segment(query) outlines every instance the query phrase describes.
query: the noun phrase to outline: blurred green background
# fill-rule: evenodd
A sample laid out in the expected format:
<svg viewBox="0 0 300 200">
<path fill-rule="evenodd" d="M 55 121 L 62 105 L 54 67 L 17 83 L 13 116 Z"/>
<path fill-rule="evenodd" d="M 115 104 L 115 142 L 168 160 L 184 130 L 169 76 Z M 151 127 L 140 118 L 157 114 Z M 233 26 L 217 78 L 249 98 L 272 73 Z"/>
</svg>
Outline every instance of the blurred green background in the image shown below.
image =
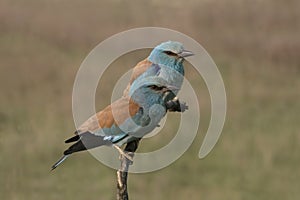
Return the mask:
<svg viewBox="0 0 300 200">
<path fill-rule="evenodd" d="M 200 100 L 202 122 L 198 136 L 188 151 L 178 160 L 170 166 L 159 171 L 145 174 L 131 174 L 129 178 L 129 194 L 132 199 L 228 199 L 232 200 L 293 199 L 300 199 L 300 144 L 299 124 L 300 106 L 300 11 L 300 0 L 234 0 L 218 1 L 214 0 L 168 1 L 162 2 L 158 0 L 139 1 L 53 0 L 0 0 L 0 195 L 0 199 L 20 200 L 51 199 L 115 199 L 116 183 L 115 171 L 101 164 L 88 153 L 80 153 L 70 159 L 54 172 L 50 174 L 50 167 L 61 154 L 65 147 L 63 140 L 72 135 L 74 128 L 71 105 L 72 88 L 76 73 L 81 63 L 88 53 L 100 42 L 112 35 L 131 28 L 147 26 L 158 26 L 174 29 L 189 35 L 203 45 L 216 62 L 223 76 L 228 98 L 228 109 L 226 122 L 222 136 L 211 154 L 203 160 L 198 159 L 198 152 L 210 118 L 209 97 L 205 86 L 200 76 L 195 75 L 193 68 L 186 63 L 187 77 L 191 82 L 200 86 L 195 89 Z M 113 86 L 120 76 L 146 56 L 149 51 L 145 50 L 123 56 L 112 64 L 99 84 L 96 107 L 100 109 L 109 103 L 109 99 Z M 172 113 L 163 134 L 143 141 L 139 151 L 150 149 L 159 142 L 168 142 L 177 128 L 178 115 Z"/>
</svg>

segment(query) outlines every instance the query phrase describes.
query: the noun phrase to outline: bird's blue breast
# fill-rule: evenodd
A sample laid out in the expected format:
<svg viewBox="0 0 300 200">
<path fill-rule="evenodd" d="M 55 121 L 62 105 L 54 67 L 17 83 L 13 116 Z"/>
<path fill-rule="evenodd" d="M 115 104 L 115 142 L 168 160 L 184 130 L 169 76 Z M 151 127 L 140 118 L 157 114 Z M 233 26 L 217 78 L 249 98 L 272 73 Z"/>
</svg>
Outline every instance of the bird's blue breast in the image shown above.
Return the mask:
<svg viewBox="0 0 300 200">
<path fill-rule="evenodd" d="M 152 66 L 148 68 L 148 70 L 138 77 L 132 84 L 129 91 L 129 96 L 132 96 L 133 93 L 141 87 L 145 85 L 156 85 L 161 86 L 172 87 L 171 88 L 175 94 L 177 94 L 182 85 L 184 78 L 184 71 L 183 66 L 170 67 L 166 65 L 160 64 L 152 64 Z"/>
</svg>

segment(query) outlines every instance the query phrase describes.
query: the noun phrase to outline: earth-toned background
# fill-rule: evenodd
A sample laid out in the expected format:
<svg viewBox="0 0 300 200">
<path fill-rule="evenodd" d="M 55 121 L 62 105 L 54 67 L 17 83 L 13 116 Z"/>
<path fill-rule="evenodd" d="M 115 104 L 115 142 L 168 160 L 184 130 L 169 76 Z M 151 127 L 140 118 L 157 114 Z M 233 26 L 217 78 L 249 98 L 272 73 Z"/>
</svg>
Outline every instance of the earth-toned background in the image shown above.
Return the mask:
<svg viewBox="0 0 300 200">
<path fill-rule="evenodd" d="M 128 1 L 64 0 L 60 1 L 32 0 L 1 0 L 0 5 L 0 199 L 18 200 L 53 199 L 115 199 L 116 185 L 116 176 L 115 171 L 101 164 L 88 153 L 80 153 L 72 157 L 55 171 L 50 173 L 50 167 L 58 158 L 66 147 L 62 141 L 71 136 L 75 128 L 72 116 L 72 89 L 76 73 L 81 63 L 88 53 L 100 42 L 114 34 L 136 27 L 155 26 L 170 28 L 186 34 L 198 41 L 210 54 L 218 66 L 224 80 L 228 101 L 228 111 L 224 129 L 219 141 L 211 154 L 202 160 L 198 160 L 198 152 L 210 118 L 210 106 L 209 95 L 202 79 L 188 63 L 186 63 L 186 76 L 195 87 L 199 100 L 201 111 L 201 122 L 198 136 L 190 148 L 181 158 L 171 165 L 159 171 L 145 174 L 129 174 L 129 194 L 132 199 L 188 199 L 192 200 L 205 199 L 255 200 L 272 199 L 300 199 L 300 169 L 300 136 L 299 132 L 300 98 L 300 11 L 300 0 L 252 0 L 236 0 L 218 1 L 214 0 L 168 1 L 162 2 L 157 0 L 141 1 Z M 111 91 L 119 77 L 148 55 L 149 50 L 128 53 L 115 61 L 105 73 L 99 84 L 97 92 L 96 106 L 98 110 L 109 104 Z M 154 137 L 142 141 L 139 151 L 144 152 L 157 149 L 167 143 L 174 135 L 180 118 L 178 114 L 171 114 L 162 132 Z"/>
</svg>

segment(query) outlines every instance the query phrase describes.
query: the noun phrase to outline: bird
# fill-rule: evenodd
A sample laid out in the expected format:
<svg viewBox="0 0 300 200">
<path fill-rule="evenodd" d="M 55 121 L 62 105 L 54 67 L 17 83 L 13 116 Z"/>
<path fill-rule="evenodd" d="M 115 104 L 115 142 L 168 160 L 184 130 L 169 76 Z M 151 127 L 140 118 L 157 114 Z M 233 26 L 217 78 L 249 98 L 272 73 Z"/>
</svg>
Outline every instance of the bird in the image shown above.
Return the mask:
<svg viewBox="0 0 300 200">
<path fill-rule="evenodd" d="M 126 156 L 119 147 L 137 138 L 141 138 L 146 134 L 150 132 L 158 126 L 159 122 L 168 111 L 175 112 L 183 112 L 189 108 L 185 103 L 181 103 L 176 96 L 181 87 L 183 81 L 184 71 L 183 62 L 186 57 L 194 55 L 191 51 L 185 50 L 181 43 L 174 41 L 168 41 L 160 44 L 153 49 L 148 57 L 135 66 L 129 82 L 121 98 L 114 102 L 103 110 L 91 117 L 78 128 L 75 132 L 75 136 L 68 139 L 64 143 L 69 143 L 76 142 L 64 151 L 64 155 L 52 166 L 52 170 L 58 166 L 70 155 L 76 152 L 93 148 L 104 145 L 110 145 L 116 147 L 118 151 Z"/>
<path fill-rule="evenodd" d="M 56 168 L 72 154 L 77 152 L 95 148 L 104 145 L 109 146 L 113 146 L 122 154 L 128 158 L 124 152 L 119 148 L 124 144 L 142 137 L 156 128 L 161 120 L 166 114 L 168 109 L 174 108 L 174 103 L 178 102 L 174 93 L 169 88 L 158 83 L 156 85 L 145 83 L 128 97 L 122 97 L 91 117 L 79 127 L 74 136 L 66 140 L 65 143 L 74 143 L 68 149 L 64 151 L 63 156 L 51 167 L 52 171 Z M 181 106 L 178 103 L 175 107 Z M 177 111 L 182 111 L 181 109 L 177 109 Z"/>
<path fill-rule="evenodd" d="M 128 96 L 132 89 L 131 93 L 142 83 L 148 81 L 160 82 L 163 85 L 174 86 L 173 93 L 177 94 L 183 82 L 184 72 L 184 67 L 183 62 L 186 57 L 192 56 L 195 54 L 189 50 L 185 50 L 183 44 L 179 42 L 175 41 L 168 41 L 160 44 L 155 47 L 147 58 L 137 64 L 133 69 L 132 75 L 126 88 L 123 93 L 123 96 Z"/>
</svg>

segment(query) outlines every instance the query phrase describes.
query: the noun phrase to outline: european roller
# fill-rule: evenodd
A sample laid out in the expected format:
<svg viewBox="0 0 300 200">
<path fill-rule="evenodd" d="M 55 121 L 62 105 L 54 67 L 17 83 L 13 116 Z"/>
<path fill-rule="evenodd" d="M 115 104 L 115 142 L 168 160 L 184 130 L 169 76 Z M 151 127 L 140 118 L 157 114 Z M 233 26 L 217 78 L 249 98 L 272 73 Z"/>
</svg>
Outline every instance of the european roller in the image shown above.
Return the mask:
<svg viewBox="0 0 300 200">
<path fill-rule="evenodd" d="M 115 147 L 122 153 L 120 146 L 136 139 L 141 138 L 148 133 L 149 133 L 157 127 L 160 121 L 165 115 L 168 109 L 172 111 L 180 111 L 182 112 L 186 109 L 179 106 L 181 106 L 175 98 L 174 102 L 175 94 L 170 89 L 164 86 L 145 83 L 138 88 L 129 96 L 120 98 L 104 109 L 88 119 L 86 122 L 81 125 L 75 133 L 76 135 L 65 141 L 65 143 L 69 143 L 76 142 L 64 151 L 64 156 L 51 167 L 54 169 L 64 161 L 67 157 L 73 153 L 106 145 Z"/>
<path fill-rule="evenodd" d="M 183 62 L 186 57 L 194 55 L 193 53 L 184 49 L 181 43 L 172 41 L 168 41 L 160 44 L 153 49 L 148 58 L 138 63 L 134 69 L 129 83 L 123 94 L 124 96 L 84 122 L 75 133 L 75 136 L 65 141 L 67 143 L 76 142 L 65 151 L 63 157 L 51 167 L 54 169 L 64 161 L 67 157 L 73 153 L 93 148 L 104 145 L 110 145 L 114 146 L 122 153 L 119 147 L 137 138 L 141 138 L 148 133 L 157 127 L 160 121 L 165 115 L 167 110 L 172 111 L 179 111 L 183 112 L 187 107 L 179 102 L 176 96 L 183 82 L 184 70 Z"/>
<path fill-rule="evenodd" d="M 182 44 L 178 42 L 174 41 L 168 41 L 160 44 L 153 49 L 150 54 L 148 58 L 140 62 L 134 67 L 132 75 L 129 83 L 123 94 L 123 96 L 129 95 L 130 92 L 132 92 L 142 84 L 146 82 L 158 82 L 162 85 L 166 85 L 173 87 L 173 93 L 177 94 L 182 85 L 184 74 L 184 69 L 183 62 L 186 57 L 194 55 L 191 51 L 185 50 Z"/>
</svg>

